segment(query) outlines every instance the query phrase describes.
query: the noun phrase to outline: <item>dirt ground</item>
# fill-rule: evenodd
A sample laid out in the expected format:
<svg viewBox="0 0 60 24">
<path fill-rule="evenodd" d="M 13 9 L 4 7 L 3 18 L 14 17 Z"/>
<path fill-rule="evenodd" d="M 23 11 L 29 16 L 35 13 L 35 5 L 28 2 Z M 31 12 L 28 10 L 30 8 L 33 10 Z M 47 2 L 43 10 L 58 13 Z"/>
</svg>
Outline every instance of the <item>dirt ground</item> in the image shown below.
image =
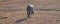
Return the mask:
<svg viewBox="0 0 60 24">
<path fill-rule="evenodd" d="M 0 12 L 0 24 L 60 24 L 60 11 L 33 11 L 35 12 L 34 15 L 31 16 L 31 18 L 27 18 L 27 16 L 26 11 L 11 11 L 9 12 Z M 4 17 L 5 17 L 5 18 L 4 19 Z"/>
<path fill-rule="evenodd" d="M 34 15 L 31 16 L 31 18 L 27 18 L 27 16 L 26 11 L 24 11 L 28 4 L 28 2 L 32 4 L 33 4 L 35 9 L 40 9 L 40 8 L 44 9 L 43 8 L 52 10 L 50 9 L 57 9 L 58 10 L 59 9 L 60 10 L 60 0 L 33 0 L 29 2 L 30 1 L 24 0 L 0 0 L 0 24 L 60 24 L 60 11 L 38 11 L 34 11 Z M 18 9 L 17 10 L 19 9 L 23 9 L 23 11 L 14 11 L 15 10 Z M 4 11 L 6 10 L 13 10 L 13 11 Z"/>
</svg>

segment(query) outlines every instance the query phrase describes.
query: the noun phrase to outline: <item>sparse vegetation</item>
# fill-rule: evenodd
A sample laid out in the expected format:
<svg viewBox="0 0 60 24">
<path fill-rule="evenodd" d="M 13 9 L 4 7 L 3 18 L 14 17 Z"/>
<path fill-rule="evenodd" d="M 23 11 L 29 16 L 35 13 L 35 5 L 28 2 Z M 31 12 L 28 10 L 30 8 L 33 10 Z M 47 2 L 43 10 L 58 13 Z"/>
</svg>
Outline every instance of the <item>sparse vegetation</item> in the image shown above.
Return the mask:
<svg viewBox="0 0 60 24">
<path fill-rule="evenodd" d="M 25 19 L 22 19 L 27 17 L 26 11 L 26 7 L 28 3 L 27 4 L 27 0 L 7 0 L 9 1 L 5 0 L 0 0 L 0 24 L 16 24 L 15 22 L 17 21 L 18 23 L 17 24 L 60 24 L 60 9 L 58 8 L 60 8 L 59 4 L 60 6 L 60 1 L 58 0 L 36 0 L 29 2 L 34 5 L 35 8 L 33 9 L 35 9 L 34 14 L 31 18 L 27 19 L 24 21 L 23 20 Z M 21 21 L 23 22 L 18 22 Z"/>
</svg>

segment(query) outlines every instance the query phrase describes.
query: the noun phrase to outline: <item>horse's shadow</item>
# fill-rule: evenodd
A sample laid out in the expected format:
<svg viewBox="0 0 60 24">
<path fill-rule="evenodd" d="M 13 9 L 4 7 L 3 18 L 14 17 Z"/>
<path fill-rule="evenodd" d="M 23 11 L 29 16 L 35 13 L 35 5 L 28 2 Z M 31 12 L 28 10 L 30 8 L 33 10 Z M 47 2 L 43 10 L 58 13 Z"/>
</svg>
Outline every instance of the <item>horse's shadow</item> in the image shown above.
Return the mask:
<svg viewBox="0 0 60 24">
<path fill-rule="evenodd" d="M 24 19 L 16 20 L 16 24 L 17 23 L 27 20 L 29 18 L 22 18 Z"/>
</svg>

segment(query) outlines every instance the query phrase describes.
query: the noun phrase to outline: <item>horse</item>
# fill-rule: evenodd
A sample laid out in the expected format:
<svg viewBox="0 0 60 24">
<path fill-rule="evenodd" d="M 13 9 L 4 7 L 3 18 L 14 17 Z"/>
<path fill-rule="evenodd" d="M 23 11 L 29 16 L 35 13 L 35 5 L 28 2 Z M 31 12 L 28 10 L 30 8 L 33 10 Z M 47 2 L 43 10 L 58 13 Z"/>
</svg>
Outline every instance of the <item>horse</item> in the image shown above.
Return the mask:
<svg viewBox="0 0 60 24">
<path fill-rule="evenodd" d="M 27 8 L 27 17 L 30 18 L 30 15 L 34 14 L 33 5 L 28 5 Z"/>
</svg>

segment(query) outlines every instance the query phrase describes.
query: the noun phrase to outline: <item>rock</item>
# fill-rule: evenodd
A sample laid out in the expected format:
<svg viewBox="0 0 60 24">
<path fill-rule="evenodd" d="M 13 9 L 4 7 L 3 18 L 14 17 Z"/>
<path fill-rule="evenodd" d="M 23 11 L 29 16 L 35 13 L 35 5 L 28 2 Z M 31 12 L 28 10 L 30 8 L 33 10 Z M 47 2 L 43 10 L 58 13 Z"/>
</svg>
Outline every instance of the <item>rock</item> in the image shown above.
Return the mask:
<svg viewBox="0 0 60 24">
<path fill-rule="evenodd" d="M 0 16 L 0 19 L 7 19 L 9 17 L 4 17 Z"/>
</svg>

